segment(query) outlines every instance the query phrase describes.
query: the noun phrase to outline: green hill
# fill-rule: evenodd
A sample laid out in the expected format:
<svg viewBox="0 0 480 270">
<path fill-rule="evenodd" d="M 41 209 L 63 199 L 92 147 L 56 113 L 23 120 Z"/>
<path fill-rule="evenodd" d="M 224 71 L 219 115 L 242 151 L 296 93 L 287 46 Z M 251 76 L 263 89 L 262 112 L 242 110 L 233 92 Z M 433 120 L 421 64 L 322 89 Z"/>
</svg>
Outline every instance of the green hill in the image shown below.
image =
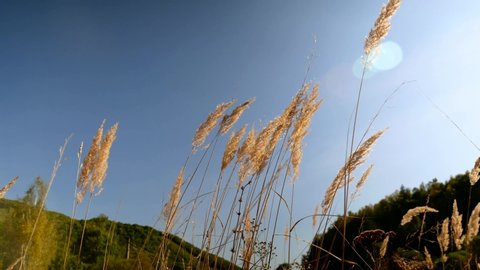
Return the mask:
<svg viewBox="0 0 480 270">
<path fill-rule="evenodd" d="M 68 252 L 67 269 L 103 269 L 104 264 L 109 269 L 154 269 L 156 262 L 155 254 L 164 236 L 160 231 L 154 230 L 150 227 L 133 224 L 126 224 L 109 220 L 107 216 L 102 215 L 88 220 L 85 233 L 80 263 L 78 263 L 78 248 L 80 243 L 83 221 L 74 219 L 71 244 Z M 0 229 L 3 233 L 0 237 L 0 268 L 5 269 L 19 257 L 21 248 L 25 243 L 18 243 L 17 231 L 20 235 L 25 226 L 12 219 L 25 217 L 25 213 L 37 213 L 34 208 L 21 201 L 0 199 Z M 53 229 L 50 233 L 39 236 L 39 241 L 44 245 L 49 242 L 53 250 L 46 251 L 53 256 L 48 261 L 48 267 L 42 266 L 29 266 L 28 269 L 62 269 L 64 258 L 66 241 L 70 223 L 70 218 L 62 214 L 50 211 L 44 212 L 46 219 Z M 199 262 L 200 249 L 174 235 L 168 235 L 167 242 L 169 253 L 169 264 L 175 269 L 183 269 L 191 267 L 196 267 Z M 226 269 L 230 267 L 230 262 L 217 257 L 216 269 Z M 209 255 L 209 264 L 212 269 L 215 261 L 214 255 Z M 149 233 L 150 237 L 141 253 L 140 251 Z"/>
</svg>

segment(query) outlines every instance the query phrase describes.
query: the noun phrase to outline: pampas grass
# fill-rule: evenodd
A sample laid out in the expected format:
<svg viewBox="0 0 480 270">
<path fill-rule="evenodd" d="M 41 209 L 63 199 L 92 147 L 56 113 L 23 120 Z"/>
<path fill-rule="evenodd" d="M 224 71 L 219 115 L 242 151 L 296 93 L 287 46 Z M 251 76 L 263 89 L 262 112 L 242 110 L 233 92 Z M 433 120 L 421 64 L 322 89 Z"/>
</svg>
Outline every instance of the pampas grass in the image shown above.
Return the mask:
<svg viewBox="0 0 480 270">
<path fill-rule="evenodd" d="M 2 188 L 0 190 L 0 200 L 2 197 L 3 199 L 5 195 L 8 191 L 17 181 L 19 177 L 18 176 L 14 178 Z"/>
<path fill-rule="evenodd" d="M 403 216 L 400 224 L 403 226 L 412 221 L 412 219 L 420 214 L 429 213 L 438 213 L 438 210 L 435 209 L 431 207 L 425 206 L 420 206 L 408 210 L 406 214 Z"/>
</svg>

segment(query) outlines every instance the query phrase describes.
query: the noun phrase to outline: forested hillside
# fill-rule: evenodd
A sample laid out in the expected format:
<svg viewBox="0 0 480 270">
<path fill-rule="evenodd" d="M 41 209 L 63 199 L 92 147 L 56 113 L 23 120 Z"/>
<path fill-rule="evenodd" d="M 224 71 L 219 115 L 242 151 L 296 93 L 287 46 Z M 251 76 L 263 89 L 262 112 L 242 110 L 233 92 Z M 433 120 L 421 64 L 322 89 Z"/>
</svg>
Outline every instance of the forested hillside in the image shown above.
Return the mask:
<svg viewBox="0 0 480 270">
<path fill-rule="evenodd" d="M 463 231 L 467 231 L 468 217 L 480 200 L 480 186 L 470 184 L 468 173 L 454 176 L 448 181 L 444 183 L 435 179 L 416 188 L 410 189 L 402 186 L 399 190 L 373 205 L 366 206 L 355 213 L 350 213 L 347 224 L 347 245 L 345 249 L 345 259 L 364 269 L 427 269 L 425 247 L 434 262 L 439 268 L 442 264 L 446 269 L 460 269 L 468 261 L 476 266 L 480 251 L 480 240 L 475 234 L 470 243 L 457 246 L 453 234 L 449 238 L 448 231 L 449 227 L 447 222 L 446 242 L 447 248 L 442 250 L 439 244 L 441 232 L 445 230 L 442 226 L 447 218 L 452 218 L 452 225 L 457 218 L 452 217 L 454 200 L 456 201 Z M 340 260 L 334 256 L 340 257 L 342 253 L 342 237 L 340 232 L 343 227 L 343 219 L 339 218 L 332 224 L 327 226 L 324 232 L 317 234 L 307 254 L 304 258 L 304 266 L 316 269 L 336 269 L 340 264 Z M 423 212 L 413 217 L 411 221 L 401 226 L 403 216 L 410 210 L 420 206 L 427 206 L 439 211 Z"/>
<path fill-rule="evenodd" d="M 35 233 L 30 241 L 31 232 L 39 213 L 41 197 L 45 194 L 45 184 L 38 178 L 23 198 L 16 200 L 0 199 L 0 229 L 2 233 L 0 237 L 0 269 L 5 269 L 14 264 L 20 265 L 22 250 L 29 239 L 31 244 L 29 255 L 24 261 L 26 269 L 63 269 L 64 261 L 67 269 L 154 269 L 158 262 L 156 255 L 164 236 L 162 233 L 147 226 L 126 224 L 110 220 L 107 216 L 103 215 L 87 220 L 83 241 L 82 251 L 79 258 L 79 249 L 83 225 L 83 220 L 74 220 L 69 248 L 65 248 L 71 221 L 70 217 L 52 211 L 43 211 L 38 220 Z M 183 269 L 197 265 L 200 250 L 189 243 L 173 235 L 168 235 L 167 242 L 169 253 L 169 265 L 174 265 L 174 269 Z M 209 264 L 219 269 L 226 269 L 229 264 L 224 260 L 210 255 L 202 258 L 209 258 Z"/>
</svg>

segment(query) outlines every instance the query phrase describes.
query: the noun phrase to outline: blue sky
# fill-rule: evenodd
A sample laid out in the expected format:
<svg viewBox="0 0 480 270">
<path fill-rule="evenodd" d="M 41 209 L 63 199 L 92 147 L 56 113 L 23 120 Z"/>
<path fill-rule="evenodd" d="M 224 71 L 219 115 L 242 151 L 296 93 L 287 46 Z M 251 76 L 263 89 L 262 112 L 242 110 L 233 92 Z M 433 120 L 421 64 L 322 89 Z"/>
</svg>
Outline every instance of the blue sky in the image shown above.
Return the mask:
<svg viewBox="0 0 480 270">
<path fill-rule="evenodd" d="M 75 154 L 81 141 L 89 143 L 102 119 L 107 119 L 107 126 L 119 121 L 118 137 L 112 148 L 109 170 L 102 195 L 94 199 L 91 217 L 103 213 L 124 222 L 150 225 L 159 213 L 178 171 L 189 152 L 191 139 L 195 130 L 217 103 L 235 98 L 240 102 L 256 96 L 256 101 L 244 115 L 242 122 L 260 126 L 281 112 L 302 83 L 310 53 L 315 49 L 315 56 L 307 81 L 320 83 L 320 95 L 324 102 L 314 118 L 309 135 L 305 141 L 304 157 L 297 186 L 296 218 L 312 213 L 343 161 L 346 131 L 359 82 L 351 68 L 362 53 L 363 41 L 379 12 L 382 1 L 206 1 L 0 1 L 0 92 L 0 179 L 5 183 L 18 174 L 20 180 L 6 196 L 11 199 L 21 197 L 36 175 L 48 179 L 60 145 L 69 134 L 74 133 L 66 152 L 66 158 L 53 186 L 46 206 L 52 210 L 70 214 L 75 177 Z M 480 5 L 477 1 L 468 0 L 456 5 L 446 1 L 421 0 L 404 2 L 392 22 L 392 29 L 386 41 L 395 42 L 402 50 L 402 61 L 392 69 L 376 73 L 366 81 L 360 109 L 359 127 L 362 131 L 386 97 L 403 82 L 414 81 L 403 86 L 391 100 L 373 125 L 374 129 L 390 128 L 375 147 L 368 163 L 375 163 L 373 172 L 352 210 L 375 202 L 398 189 L 400 185 L 415 187 L 434 178 L 443 180 L 470 169 L 479 153 L 425 97 L 427 96 L 456 122 L 472 140 L 480 144 L 480 130 L 476 116 L 480 114 L 478 84 L 479 44 L 480 20 L 477 15 Z M 312 232 L 311 226 L 300 229 L 307 241 Z"/>
</svg>

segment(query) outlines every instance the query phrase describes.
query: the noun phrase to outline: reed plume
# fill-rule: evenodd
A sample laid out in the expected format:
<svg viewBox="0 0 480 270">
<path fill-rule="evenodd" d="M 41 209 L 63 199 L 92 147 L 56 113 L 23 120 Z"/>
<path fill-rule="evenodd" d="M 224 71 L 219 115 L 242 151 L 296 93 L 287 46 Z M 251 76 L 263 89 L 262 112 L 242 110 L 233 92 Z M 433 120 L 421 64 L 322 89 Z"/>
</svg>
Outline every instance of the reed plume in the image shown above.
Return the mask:
<svg viewBox="0 0 480 270">
<path fill-rule="evenodd" d="M 339 188 L 343 187 L 344 183 L 344 178 L 349 174 L 354 171 L 357 167 L 365 162 L 366 156 L 370 153 L 371 149 L 374 144 L 383 134 L 385 130 L 381 130 L 374 134 L 369 138 L 352 154 L 351 154 L 346 163 L 342 167 L 339 171 L 334 179 L 326 191 L 324 199 L 322 202 L 322 210 L 323 214 L 326 214 L 332 203 L 336 193 Z"/>
<path fill-rule="evenodd" d="M 380 13 L 375 22 L 374 27 L 370 31 L 365 41 L 364 46 L 364 55 L 368 57 L 372 51 L 376 49 L 381 41 L 386 37 L 391 27 L 390 21 L 393 16 L 397 11 L 400 5 L 401 1 L 399 0 L 389 0 L 387 5 L 383 6 Z"/>
<path fill-rule="evenodd" d="M 116 138 L 116 133 L 118 129 L 118 122 L 109 129 L 105 137 L 102 141 L 98 153 L 97 158 L 93 167 L 94 169 L 92 173 L 92 177 L 90 189 L 91 192 L 94 192 L 95 188 L 97 189 L 97 196 L 102 190 L 103 182 L 105 178 L 108 167 L 108 161 L 110 153 L 111 147 Z"/>
<path fill-rule="evenodd" d="M 80 176 L 77 180 L 77 189 L 78 191 L 76 195 L 77 203 L 81 204 L 89 188 L 91 180 L 91 175 L 95 165 L 100 147 L 101 146 L 101 142 L 103 135 L 103 128 L 106 120 L 103 120 L 95 135 L 93 139 L 89 150 L 81 166 Z"/>
<path fill-rule="evenodd" d="M 373 164 L 371 164 L 363 173 L 361 176 L 360 180 L 357 183 L 355 187 L 355 189 L 351 197 L 352 200 L 355 199 L 366 182 L 366 181 L 370 175 L 373 168 Z"/>
<path fill-rule="evenodd" d="M 15 184 L 19 177 L 18 176 L 14 178 L 2 188 L 0 190 L 0 199 L 4 197 L 8 190 Z"/>
<path fill-rule="evenodd" d="M 427 248 L 425 247 L 427 246 L 424 246 L 424 250 L 425 260 L 427 268 L 427 269 L 431 270 L 434 269 L 434 264 L 430 254 Z"/>
<path fill-rule="evenodd" d="M 236 153 L 237 153 L 239 143 L 243 136 L 246 130 L 247 125 L 245 125 L 237 132 L 233 132 L 230 137 L 228 141 L 223 155 L 221 167 L 221 172 L 225 171 L 224 170 L 230 163 L 234 158 Z"/>
<path fill-rule="evenodd" d="M 479 230 L 480 214 L 480 203 L 478 203 L 472 212 L 468 222 L 467 231 L 465 237 L 465 244 L 468 245 L 475 236 L 478 235 Z"/>
<path fill-rule="evenodd" d="M 271 136 L 280 122 L 278 116 L 277 118 L 269 122 L 265 128 L 260 132 L 256 139 L 254 146 L 250 151 L 248 159 L 251 164 L 252 172 L 254 174 L 260 174 L 263 169 L 267 163 L 267 162 L 270 157 L 268 154 L 268 147 Z"/>
<path fill-rule="evenodd" d="M 251 153 L 252 153 L 255 146 L 256 137 L 255 130 L 256 129 L 252 128 L 247 136 L 247 137 L 242 145 L 238 150 L 237 153 L 237 158 L 240 163 L 240 167 L 238 173 L 238 180 L 237 187 L 240 188 L 243 184 L 244 180 L 251 170 Z"/>
<path fill-rule="evenodd" d="M 442 223 L 441 230 L 439 234 L 437 234 L 437 238 L 439 245 L 441 253 L 441 258 L 442 262 L 446 262 L 447 258 L 448 257 L 444 254 L 447 252 L 449 245 L 450 240 L 449 231 L 449 218 L 447 217 Z"/>
<path fill-rule="evenodd" d="M 387 249 L 389 241 L 389 236 L 387 233 L 387 236 L 383 239 L 380 249 L 380 254 L 379 252 L 380 258 L 383 258 L 385 256 Z"/>
<path fill-rule="evenodd" d="M 310 95 L 307 97 L 305 99 L 300 110 L 299 115 L 296 121 L 291 135 L 289 140 L 291 152 L 291 161 L 293 169 L 294 175 L 295 180 L 298 176 L 299 170 L 299 166 L 301 161 L 302 155 L 302 142 L 307 133 L 313 115 L 319 107 L 322 101 L 317 101 L 319 85 L 317 83 L 314 87 Z"/>
<path fill-rule="evenodd" d="M 255 98 L 252 98 L 235 108 L 229 115 L 225 115 L 222 120 L 220 126 L 220 134 L 224 134 L 228 132 L 230 129 L 237 121 L 241 116 L 246 109 L 254 102 Z"/>
<path fill-rule="evenodd" d="M 462 223 L 462 215 L 459 214 L 456 199 L 455 199 L 453 204 L 453 208 L 451 220 L 452 234 L 453 241 L 457 250 L 460 250 L 462 247 L 462 242 L 461 237 L 463 232 Z"/>
<path fill-rule="evenodd" d="M 183 183 L 184 172 L 184 168 L 182 168 L 179 173 L 177 177 L 176 181 L 169 195 L 168 202 L 164 206 L 163 213 L 165 220 L 165 233 L 169 233 L 173 227 L 178 210 L 178 206 L 181 195 L 181 187 Z"/>
<path fill-rule="evenodd" d="M 406 214 L 403 217 L 401 221 L 401 224 L 402 226 L 410 222 L 411 222 L 412 219 L 420 214 L 431 212 L 437 213 L 439 211 L 435 209 L 427 206 L 420 206 L 408 210 Z"/>
<path fill-rule="evenodd" d="M 469 178 L 471 186 L 475 185 L 479 178 L 480 168 L 480 156 L 476 161 L 473 168 L 471 172 L 469 172 Z"/>
<path fill-rule="evenodd" d="M 216 125 L 218 121 L 223 115 L 226 110 L 234 104 L 234 100 L 226 103 L 222 103 L 216 106 L 216 108 L 213 112 L 209 114 L 207 118 L 197 129 L 192 140 L 192 144 L 193 148 L 197 148 L 203 144 L 206 138 L 210 133 Z"/>
</svg>

